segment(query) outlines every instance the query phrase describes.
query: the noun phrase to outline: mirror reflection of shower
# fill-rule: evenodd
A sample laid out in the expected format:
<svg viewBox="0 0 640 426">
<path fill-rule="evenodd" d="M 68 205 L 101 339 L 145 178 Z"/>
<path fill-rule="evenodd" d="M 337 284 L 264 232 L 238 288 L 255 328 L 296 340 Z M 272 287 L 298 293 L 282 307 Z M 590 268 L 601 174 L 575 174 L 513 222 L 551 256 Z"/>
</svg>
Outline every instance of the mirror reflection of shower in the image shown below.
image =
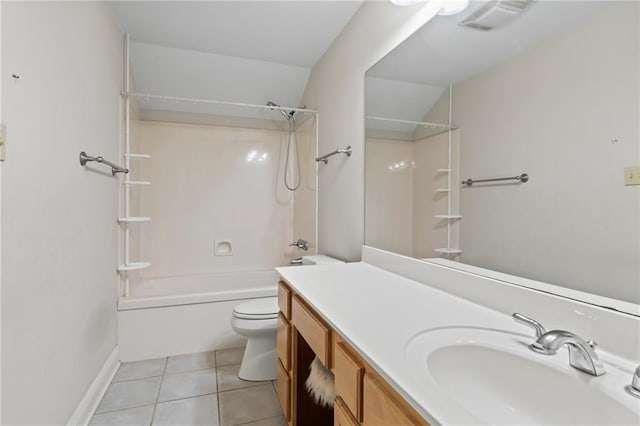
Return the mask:
<svg viewBox="0 0 640 426">
<path fill-rule="evenodd" d="M 287 147 L 285 164 L 284 177 L 283 179 L 285 187 L 290 191 L 294 191 L 298 189 L 301 183 L 300 163 L 299 159 L 298 142 L 297 136 L 295 136 L 296 127 L 295 118 L 295 111 L 288 112 L 283 109 L 279 109 L 280 112 L 288 122 L 288 128 Z M 289 164 L 291 156 L 292 139 L 295 139 L 294 144 L 295 155 L 294 160 L 296 171 L 297 172 L 291 176 L 292 183 L 288 181 L 289 169 Z M 266 105 L 280 108 L 281 106 L 269 100 Z"/>
</svg>

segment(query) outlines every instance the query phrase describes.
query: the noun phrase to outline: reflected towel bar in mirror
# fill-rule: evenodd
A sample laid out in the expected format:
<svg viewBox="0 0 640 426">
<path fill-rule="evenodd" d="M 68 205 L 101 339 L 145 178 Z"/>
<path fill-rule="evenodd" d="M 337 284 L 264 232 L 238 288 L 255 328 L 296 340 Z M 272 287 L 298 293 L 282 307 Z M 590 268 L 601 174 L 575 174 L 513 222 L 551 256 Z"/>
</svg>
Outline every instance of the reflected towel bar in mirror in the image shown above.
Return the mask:
<svg viewBox="0 0 640 426">
<path fill-rule="evenodd" d="M 129 169 L 121 167 L 104 159 L 104 158 L 100 156 L 96 157 L 89 156 L 84 152 L 80 152 L 79 158 L 81 166 L 85 166 L 87 162 L 91 162 L 94 161 L 100 163 L 106 164 L 112 168 L 112 175 L 114 176 L 118 173 L 129 173 Z"/>
<path fill-rule="evenodd" d="M 478 179 L 474 180 L 469 178 L 461 183 L 466 185 L 471 186 L 475 183 L 492 182 L 500 181 L 515 180 L 520 181 L 518 182 L 523 183 L 528 182 L 529 178 L 528 174 L 524 173 L 523 174 L 513 177 L 496 178 L 484 179 Z"/>
</svg>

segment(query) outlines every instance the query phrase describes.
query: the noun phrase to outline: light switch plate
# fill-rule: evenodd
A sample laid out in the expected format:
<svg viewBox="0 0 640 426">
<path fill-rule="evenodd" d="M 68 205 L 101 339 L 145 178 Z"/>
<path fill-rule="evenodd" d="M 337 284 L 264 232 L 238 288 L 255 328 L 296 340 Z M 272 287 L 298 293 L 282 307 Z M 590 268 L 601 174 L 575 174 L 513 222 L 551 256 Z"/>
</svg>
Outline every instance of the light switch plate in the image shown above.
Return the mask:
<svg viewBox="0 0 640 426">
<path fill-rule="evenodd" d="M 626 186 L 635 185 L 640 185 L 640 166 L 631 166 L 629 167 L 625 167 L 625 184 Z"/>
</svg>

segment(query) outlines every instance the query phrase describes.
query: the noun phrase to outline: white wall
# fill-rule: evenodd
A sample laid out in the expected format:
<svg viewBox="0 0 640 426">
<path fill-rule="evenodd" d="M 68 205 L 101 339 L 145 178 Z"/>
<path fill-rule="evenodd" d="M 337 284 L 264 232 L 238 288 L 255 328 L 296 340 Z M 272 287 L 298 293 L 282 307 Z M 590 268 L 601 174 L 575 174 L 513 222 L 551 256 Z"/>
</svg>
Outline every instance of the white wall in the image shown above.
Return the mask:
<svg viewBox="0 0 640 426">
<path fill-rule="evenodd" d="M 287 136 L 287 131 L 260 130 L 155 122 L 133 122 L 134 129 L 133 136 L 141 153 L 150 154 L 152 159 L 133 162 L 134 179 L 152 182 L 150 186 L 136 186 L 131 189 L 135 216 L 152 216 L 151 222 L 132 225 L 134 244 L 138 247 L 137 260 L 151 262 L 152 266 L 141 273 L 143 277 L 169 276 L 227 271 L 267 269 L 288 264 L 290 258 L 298 256 L 288 245 L 293 239 L 293 194 L 285 189 L 282 178 L 284 174 Z M 233 256 L 214 256 L 214 244 L 216 240 L 232 240 Z"/>
<path fill-rule="evenodd" d="M 320 111 L 320 121 L 318 150 L 320 155 L 351 144 L 354 154 L 349 158 L 340 155 L 332 158 L 327 165 L 320 164 L 318 172 L 318 251 L 348 261 L 359 261 L 364 240 L 364 95 L 365 91 L 364 74 L 368 69 L 433 16 L 440 8 L 440 2 L 432 1 L 405 8 L 395 6 L 389 2 L 366 1 L 313 69 L 306 87 L 303 104 Z"/>
<path fill-rule="evenodd" d="M 2 2 L 2 109 L 7 138 L 7 161 L 3 164 L 2 193 L 2 424 L 65 424 L 116 345 L 116 325 L 118 229 L 115 219 L 118 213 L 118 183 L 106 167 L 84 168 L 78 164 L 78 153 L 83 150 L 114 161 L 118 160 L 119 109 L 122 69 L 122 43 L 120 35 L 105 4 L 92 2 L 47 3 Z M 21 75 L 19 80 L 11 79 L 11 74 Z"/>
<path fill-rule="evenodd" d="M 636 164 L 639 157 L 639 70 L 638 2 L 621 2 L 604 10 L 569 32 L 549 40 L 453 88 L 453 120 L 461 129 L 461 169 L 466 177 L 478 178 L 526 173 L 532 177 L 527 184 L 464 188 L 461 192 L 463 262 L 571 288 L 640 304 L 640 266 L 640 242 L 637 237 L 640 231 L 639 186 L 624 186 L 624 167 Z"/>
</svg>

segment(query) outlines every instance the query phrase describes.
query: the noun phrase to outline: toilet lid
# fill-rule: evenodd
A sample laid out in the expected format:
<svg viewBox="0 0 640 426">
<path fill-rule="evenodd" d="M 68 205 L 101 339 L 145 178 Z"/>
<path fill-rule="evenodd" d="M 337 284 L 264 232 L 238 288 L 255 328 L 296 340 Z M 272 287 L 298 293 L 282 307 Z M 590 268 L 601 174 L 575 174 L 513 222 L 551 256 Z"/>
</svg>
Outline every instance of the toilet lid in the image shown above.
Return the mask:
<svg viewBox="0 0 640 426">
<path fill-rule="evenodd" d="M 264 298 L 242 303 L 236 306 L 233 310 L 234 317 L 248 319 L 266 319 L 277 318 L 278 312 L 279 310 L 277 302 L 277 297 L 271 297 L 267 298 Z"/>
</svg>

